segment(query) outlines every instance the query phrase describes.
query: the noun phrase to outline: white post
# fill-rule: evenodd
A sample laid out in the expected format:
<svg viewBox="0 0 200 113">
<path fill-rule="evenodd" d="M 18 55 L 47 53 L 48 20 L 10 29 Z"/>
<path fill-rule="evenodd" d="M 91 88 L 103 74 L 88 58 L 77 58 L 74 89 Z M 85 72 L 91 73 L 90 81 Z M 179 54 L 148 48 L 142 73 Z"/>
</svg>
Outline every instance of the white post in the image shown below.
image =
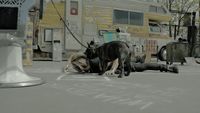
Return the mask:
<svg viewBox="0 0 200 113">
<path fill-rule="evenodd" d="M 0 88 L 10 88 L 21 87 L 25 87 L 39 85 L 45 83 L 39 78 L 35 77 L 31 77 L 26 74 L 23 69 L 22 60 L 22 50 L 21 46 L 14 45 L 10 45 L 8 46 L 0 46 Z"/>
<path fill-rule="evenodd" d="M 2 16 L 0 18 L 5 18 L 1 20 L 12 20 L 12 18 L 16 19 L 16 17 L 12 16 L 17 14 L 17 27 L 12 25 L 12 23 L 7 22 L 6 25 L 8 27 L 2 26 L 0 26 L 0 77 L 0 88 L 6 88 L 25 87 L 39 85 L 45 83 L 39 78 L 35 77 L 31 77 L 26 74 L 23 69 L 22 60 L 22 48 L 21 46 L 24 39 L 25 37 L 26 39 L 25 33 L 28 14 L 29 9 L 34 5 L 35 1 L 33 0 L 15 0 L 17 1 L 9 2 L 0 2 L 0 8 L 7 9 L 6 12 L 1 12 L 1 16 L 3 13 L 7 14 L 7 19 Z M 14 9 L 12 8 L 15 7 Z"/>
</svg>

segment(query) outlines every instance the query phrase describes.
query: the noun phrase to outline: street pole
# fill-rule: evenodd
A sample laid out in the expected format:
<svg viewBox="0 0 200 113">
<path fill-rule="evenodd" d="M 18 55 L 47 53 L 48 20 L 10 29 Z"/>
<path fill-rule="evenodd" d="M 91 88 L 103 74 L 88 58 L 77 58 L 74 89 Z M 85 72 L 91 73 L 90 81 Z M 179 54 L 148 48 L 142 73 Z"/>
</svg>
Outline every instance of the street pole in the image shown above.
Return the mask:
<svg viewBox="0 0 200 113">
<path fill-rule="evenodd" d="M 41 20 L 43 16 L 43 12 L 44 8 L 43 10 L 44 6 L 44 0 L 40 0 L 40 10 L 39 17 Z"/>
<path fill-rule="evenodd" d="M 199 1 L 199 32 L 198 41 L 200 41 L 200 0 Z"/>
<path fill-rule="evenodd" d="M 67 12 L 67 0 L 65 0 L 64 7 L 64 19 L 65 23 L 67 19 L 67 14 L 66 16 Z M 66 50 L 65 46 L 66 48 L 66 29 L 67 31 L 65 24 L 64 25 L 64 49 Z"/>
<path fill-rule="evenodd" d="M 170 19 L 169 26 L 169 36 L 172 37 L 172 24 L 171 26 L 172 23 Z M 170 0 L 169 1 L 169 10 L 171 13 L 171 7 L 172 3 L 171 5 L 172 1 Z"/>
</svg>

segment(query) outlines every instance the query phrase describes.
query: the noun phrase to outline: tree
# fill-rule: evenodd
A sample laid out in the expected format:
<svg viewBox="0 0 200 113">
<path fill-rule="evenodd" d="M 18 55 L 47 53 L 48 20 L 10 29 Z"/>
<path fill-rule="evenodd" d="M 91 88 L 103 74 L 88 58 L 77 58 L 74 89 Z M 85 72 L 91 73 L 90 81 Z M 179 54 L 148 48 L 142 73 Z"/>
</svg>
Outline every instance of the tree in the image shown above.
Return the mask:
<svg viewBox="0 0 200 113">
<path fill-rule="evenodd" d="M 184 18 L 185 17 L 187 17 L 187 15 L 193 12 L 199 11 L 198 10 L 198 8 L 199 0 L 166 0 L 165 3 L 164 3 L 169 10 L 173 15 L 172 15 L 173 17 L 169 25 L 170 35 L 171 36 L 172 36 L 172 32 L 171 25 L 176 25 L 177 27 L 176 32 L 175 30 L 175 35 L 173 36 L 177 37 L 175 36 L 180 35 L 180 29 L 182 25 Z"/>
</svg>

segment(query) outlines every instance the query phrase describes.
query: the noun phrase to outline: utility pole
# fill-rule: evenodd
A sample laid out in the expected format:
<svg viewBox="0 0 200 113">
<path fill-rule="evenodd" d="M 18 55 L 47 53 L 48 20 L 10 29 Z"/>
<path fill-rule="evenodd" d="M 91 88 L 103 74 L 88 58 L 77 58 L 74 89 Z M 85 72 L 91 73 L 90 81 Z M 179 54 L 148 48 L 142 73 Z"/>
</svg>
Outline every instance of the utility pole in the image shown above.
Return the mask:
<svg viewBox="0 0 200 113">
<path fill-rule="evenodd" d="M 40 9 L 39 18 L 42 19 L 43 15 L 44 2 L 44 0 L 40 0 Z"/>
<path fill-rule="evenodd" d="M 172 24 L 171 26 L 172 23 L 170 19 L 169 26 L 169 36 L 172 37 Z M 169 0 L 169 5 L 168 3 L 169 7 L 169 11 L 171 12 L 172 0 Z"/>
<path fill-rule="evenodd" d="M 199 21 L 198 19 L 199 25 L 199 30 L 198 41 L 200 41 L 200 0 L 199 1 Z"/>
</svg>

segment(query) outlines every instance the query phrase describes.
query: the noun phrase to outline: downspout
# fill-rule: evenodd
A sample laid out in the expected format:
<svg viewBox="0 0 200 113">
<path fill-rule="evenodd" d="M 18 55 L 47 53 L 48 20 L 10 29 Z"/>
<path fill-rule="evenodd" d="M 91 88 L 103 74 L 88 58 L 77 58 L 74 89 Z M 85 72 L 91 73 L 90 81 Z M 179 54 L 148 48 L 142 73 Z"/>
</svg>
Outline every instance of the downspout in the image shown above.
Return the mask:
<svg viewBox="0 0 200 113">
<path fill-rule="evenodd" d="M 66 19 L 67 14 L 66 16 L 67 4 L 67 0 L 65 0 L 64 5 L 64 19 L 66 23 L 67 17 Z M 64 26 L 64 39 L 63 37 L 64 41 L 64 50 L 66 46 L 66 29 L 67 31 L 65 24 Z"/>
<path fill-rule="evenodd" d="M 44 1 L 42 0 L 40 0 L 40 8 L 39 19 L 42 19 L 43 15 L 44 3 Z"/>
</svg>

